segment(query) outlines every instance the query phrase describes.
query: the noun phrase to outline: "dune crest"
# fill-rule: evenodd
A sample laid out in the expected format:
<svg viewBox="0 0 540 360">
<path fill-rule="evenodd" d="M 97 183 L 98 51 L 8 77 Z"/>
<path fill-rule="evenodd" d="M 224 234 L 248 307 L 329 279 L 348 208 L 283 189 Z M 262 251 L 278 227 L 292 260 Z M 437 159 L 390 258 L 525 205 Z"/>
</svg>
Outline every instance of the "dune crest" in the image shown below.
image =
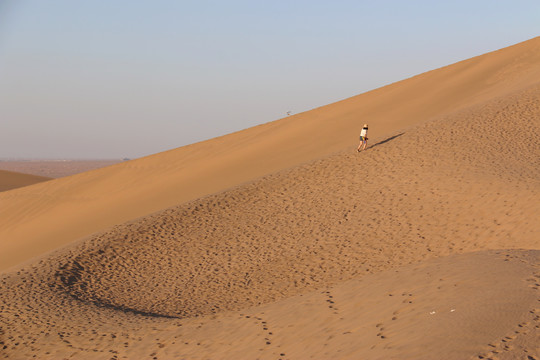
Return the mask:
<svg viewBox="0 0 540 360">
<path fill-rule="evenodd" d="M 62 246 L 74 240 L 106 229 L 116 224 L 238 185 L 264 175 L 322 157 L 355 145 L 360 125 L 367 121 L 372 125 L 370 136 L 373 141 L 381 140 L 406 127 L 513 92 L 537 83 L 540 76 L 540 37 L 525 42 L 432 71 L 326 106 L 232 134 L 144 158 L 22 189 L 0 194 L 0 271 Z"/>
</svg>

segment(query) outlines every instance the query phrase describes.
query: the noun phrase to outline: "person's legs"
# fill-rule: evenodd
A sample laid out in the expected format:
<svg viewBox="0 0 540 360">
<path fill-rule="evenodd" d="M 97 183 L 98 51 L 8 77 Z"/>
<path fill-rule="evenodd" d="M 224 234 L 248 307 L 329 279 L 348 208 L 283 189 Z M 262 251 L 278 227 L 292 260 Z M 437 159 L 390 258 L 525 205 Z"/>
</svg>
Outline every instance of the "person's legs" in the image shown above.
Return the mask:
<svg viewBox="0 0 540 360">
<path fill-rule="evenodd" d="M 357 150 L 359 153 L 362 149 L 363 144 L 364 145 L 366 141 L 364 137 L 361 136 L 360 138 L 360 142 L 358 146 Z"/>
<path fill-rule="evenodd" d="M 363 143 L 363 149 L 361 150 L 365 150 L 367 147 L 367 140 L 364 140 Z"/>
</svg>

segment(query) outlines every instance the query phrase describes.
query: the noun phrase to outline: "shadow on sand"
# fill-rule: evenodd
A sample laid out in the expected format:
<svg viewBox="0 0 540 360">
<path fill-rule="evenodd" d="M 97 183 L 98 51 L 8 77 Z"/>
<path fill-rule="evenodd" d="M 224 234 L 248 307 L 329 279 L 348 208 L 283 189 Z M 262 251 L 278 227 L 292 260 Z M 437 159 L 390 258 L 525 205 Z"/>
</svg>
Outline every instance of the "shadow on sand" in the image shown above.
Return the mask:
<svg viewBox="0 0 540 360">
<path fill-rule="evenodd" d="M 405 132 L 398 134 L 381 141 L 371 146 L 368 146 L 366 150 L 368 150 L 380 145 L 381 145 L 397 138 L 403 135 L 404 133 Z"/>
</svg>

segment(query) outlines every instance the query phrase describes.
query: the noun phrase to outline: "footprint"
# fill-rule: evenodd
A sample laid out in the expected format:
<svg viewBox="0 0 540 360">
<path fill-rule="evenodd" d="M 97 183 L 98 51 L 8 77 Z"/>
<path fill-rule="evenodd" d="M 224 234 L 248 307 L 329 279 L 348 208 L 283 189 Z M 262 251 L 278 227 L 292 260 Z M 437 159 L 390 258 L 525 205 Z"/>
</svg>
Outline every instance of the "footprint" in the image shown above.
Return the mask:
<svg viewBox="0 0 540 360">
<path fill-rule="evenodd" d="M 338 308 L 336 307 L 333 295 L 331 295 L 330 291 L 323 292 L 323 294 L 327 297 L 326 301 L 329 305 L 328 306 L 329 309 L 334 310 L 334 314 L 338 314 Z"/>
</svg>

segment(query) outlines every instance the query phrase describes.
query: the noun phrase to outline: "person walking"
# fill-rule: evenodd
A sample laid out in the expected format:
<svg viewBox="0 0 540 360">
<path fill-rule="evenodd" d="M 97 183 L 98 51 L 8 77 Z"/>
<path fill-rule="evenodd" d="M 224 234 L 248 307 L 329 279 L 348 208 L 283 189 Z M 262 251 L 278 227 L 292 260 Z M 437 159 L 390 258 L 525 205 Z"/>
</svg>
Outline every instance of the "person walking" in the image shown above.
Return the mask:
<svg viewBox="0 0 540 360">
<path fill-rule="evenodd" d="M 367 140 L 368 140 L 367 136 L 368 128 L 368 124 L 364 124 L 360 134 L 360 143 L 357 149 L 358 153 L 359 152 L 366 149 L 367 145 Z"/>
</svg>

